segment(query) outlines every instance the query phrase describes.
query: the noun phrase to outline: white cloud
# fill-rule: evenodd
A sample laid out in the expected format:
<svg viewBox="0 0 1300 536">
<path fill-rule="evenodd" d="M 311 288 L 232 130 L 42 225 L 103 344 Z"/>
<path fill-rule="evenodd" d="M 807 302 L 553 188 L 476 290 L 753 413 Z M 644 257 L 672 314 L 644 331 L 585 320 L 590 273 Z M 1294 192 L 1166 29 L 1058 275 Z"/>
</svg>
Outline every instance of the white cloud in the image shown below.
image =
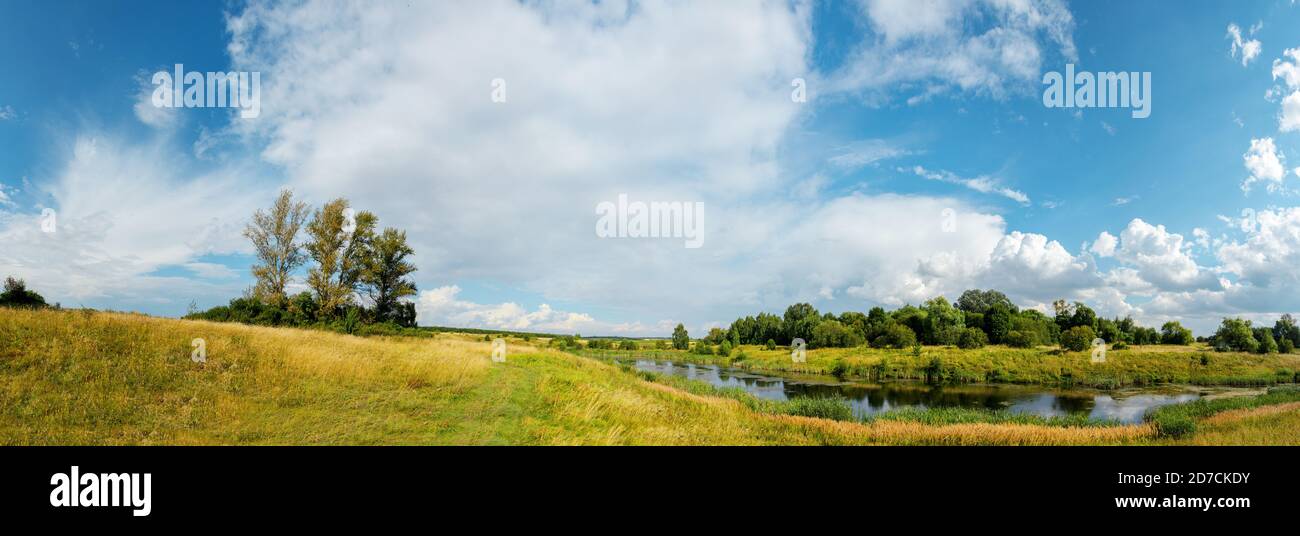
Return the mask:
<svg viewBox="0 0 1300 536">
<path fill-rule="evenodd" d="M 1250 175 L 1241 185 L 1243 192 L 1249 193 L 1253 183 L 1263 181 L 1268 183 L 1267 188 L 1271 193 L 1281 187 L 1286 173 L 1284 165 L 1286 159 L 1278 151 L 1272 138 L 1267 138 L 1252 139 L 1249 150 L 1243 156 L 1243 163 Z"/>
<path fill-rule="evenodd" d="M 230 279 L 239 277 L 239 274 L 227 266 L 219 264 L 206 262 L 190 262 L 183 265 L 198 277 L 208 279 Z"/>
<path fill-rule="evenodd" d="M 884 140 L 863 140 L 844 147 L 834 156 L 829 158 L 829 162 L 843 169 L 855 169 L 884 160 L 906 155 L 912 152 Z"/>
<path fill-rule="evenodd" d="M 555 310 L 545 303 L 531 311 L 513 302 L 494 304 L 483 304 L 462 300 L 458 297 L 461 290 L 458 286 L 452 285 L 421 291 L 416 300 L 417 320 L 419 324 L 455 327 L 470 327 L 569 334 L 586 332 L 590 334 L 659 335 L 672 329 L 672 321 L 663 321 L 653 326 L 646 326 L 639 323 L 628 323 L 614 324 L 598 321 L 588 314 Z"/>
<path fill-rule="evenodd" d="M 1115 258 L 1125 264 L 1136 268 L 1140 277 L 1158 289 L 1180 290 L 1218 287 L 1218 281 L 1211 272 L 1198 266 L 1187 251 L 1188 247 L 1182 235 L 1168 232 L 1163 225 L 1151 225 L 1140 219 L 1133 219 L 1119 236 L 1120 247 L 1114 251 Z"/>
<path fill-rule="evenodd" d="M 1282 99 L 1282 106 L 1279 116 L 1279 131 L 1288 132 L 1300 130 L 1300 65 L 1300 48 L 1292 48 L 1284 51 L 1283 58 L 1275 59 L 1272 66 L 1272 76 L 1273 80 L 1281 79 L 1291 93 Z M 1280 88 L 1270 89 L 1267 97 L 1274 98 L 1282 93 Z"/>
<path fill-rule="evenodd" d="M 861 0 L 866 23 L 876 34 L 856 50 L 844 68 L 832 74 L 827 81 L 830 92 L 860 93 L 871 102 L 884 99 L 900 88 L 915 88 L 908 104 L 913 105 L 953 89 L 1001 98 L 1009 93 L 1025 90 L 1036 82 L 1046 58 L 1053 51 L 1070 62 L 1078 58 L 1072 35 L 1075 21 L 1064 3 L 1058 0 L 1019 1 L 989 0 Z"/>
<path fill-rule="evenodd" d="M 918 176 L 932 180 L 961 185 L 973 190 L 983 193 L 990 193 L 1002 196 L 1015 201 L 1023 205 L 1030 205 L 1030 198 L 1022 192 L 1000 185 L 996 179 L 986 176 L 982 176 L 974 178 L 963 178 L 947 171 L 930 171 L 921 166 L 914 166 L 910 171 Z"/>
<path fill-rule="evenodd" d="M 247 250 L 246 242 L 239 234 L 249 213 L 272 196 L 270 185 L 257 185 L 248 169 L 232 167 L 210 172 L 198 171 L 179 158 L 164 139 L 134 146 L 105 135 L 77 137 L 53 179 L 42 186 L 41 196 L 53 199 L 57 226 L 52 234 L 41 231 L 41 213 L 0 213 L 0 271 L 17 274 L 52 299 L 68 303 L 131 305 L 140 307 L 166 302 L 180 310 L 192 298 L 203 298 L 206 303 L 223 302 L 241 291 L 235 281 L 205 282 L 179 277 L 160 277 L 151 274 L 163 266 L 186 265 L 200 255 L 238 253 Z M 201 264 L 190 269 L 205 269 Z"/>
<path fill-rule="evenodd" d="M 1232 40 L 1231 47 L 1231 57 L 1237 58 L 1239 50 L 1241 55 L 1241 62 L 1244 67 L 1260 55 L 1262 47 L 1260 41 L 1253 39 L 1245 39 L 1239 26 L 1234 23 L 1228 26 L 1227 31 L 1227 37 Z M 1258 30 L 1259 26 L 1252 26 L 1251 31 L 1252 34 Z"/>
<path fill-rule="evenodd" d="M 1102 231 L 1089 250 L 1101 257 L 1110 257 L 1114 255 L 1118 241 L 1116 237 L 1107 232 Z"/>
<path fill-rule="evenodd" d="M 17 114 L 11 106 L 6 105 L 4 106 L 0 106 L 0 121 L 10 120 L 16 118 Z"/>
</svg>

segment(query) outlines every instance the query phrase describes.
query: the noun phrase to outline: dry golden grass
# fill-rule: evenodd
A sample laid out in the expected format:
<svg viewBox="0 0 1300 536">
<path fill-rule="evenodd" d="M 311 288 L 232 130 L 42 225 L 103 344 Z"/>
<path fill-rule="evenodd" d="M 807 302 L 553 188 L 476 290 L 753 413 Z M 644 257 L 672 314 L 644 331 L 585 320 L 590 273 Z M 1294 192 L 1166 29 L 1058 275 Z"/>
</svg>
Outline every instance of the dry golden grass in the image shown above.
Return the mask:
<svg viewBox="0 0 1300 536">
<path fill-rule="evenodd" d="M 1229 411 L 1209 417 L 1201 422 L 1196 433 L 1192 436 L 1181 440 L 1163 442 L 1167 444 L 1192 445 L 1276 445 L 1291 446 L 1300 445 L 1300 403 L 1288 403 L 1256 408 Z"/>
</svg>

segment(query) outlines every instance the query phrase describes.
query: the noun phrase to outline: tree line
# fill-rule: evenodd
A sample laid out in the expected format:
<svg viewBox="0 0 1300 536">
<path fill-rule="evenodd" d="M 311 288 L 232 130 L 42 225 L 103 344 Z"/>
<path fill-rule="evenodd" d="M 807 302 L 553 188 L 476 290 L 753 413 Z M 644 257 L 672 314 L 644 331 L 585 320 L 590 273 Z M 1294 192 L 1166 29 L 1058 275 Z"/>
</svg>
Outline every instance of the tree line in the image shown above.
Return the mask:
<svg viewBox="0 0 1300 536">
<path fill-rule="evenodd" d="M 801 339 L 811 348 L 869 346 L 877 348 L 908 348 L 920 345 L 941 345 L 972 349 L 995 343 L 1024 349 L 1051 344 L 1073 352 L 1088 349 L 1098 337 L 1112 348 L 1121 349 L 1133 344 L 1189 345 L 1197 341 L 1191 330 L 1174 321 L 1164 323 L 1159 330 L 1138 325 L 1132 317 L 1107 319 L 1082 302 L 1054 301 L 1052 317 L 1035 309 L 1020 309 L 1003 293 L 996 290 L 971 289 L 963 292 L 954 304 L 941 295 L 916 306 L 908 304 L 892 311 L 876 306 L 865 312 L 821 313 L 809 303 L 799 303 L 789 306 L 782 315 L 766 313 L 739 318 L 726 328 L 714 327 L 699 342 L 698 349 L 735 348 L 742 344 L 763 345 L 770 349 Z M 1199 340 L 1221 351 L 1290 352 L 1300 345 L 1300 331 L 1291 315 L 1282 316 L 1273 328 L 1253 327 L 1248 320 L 1226 318 L 1216 335 Z M 690 349 L 688 332 L 680 323 L 673 333 L 672 346 L 678 349 Z"/>
<path fill-rule="evenodd" d="M 334 199 L 311 212 L 306 203 L 295 201 L 291 190 L 282 190 L 269 210 L 258 209 L 242 233 L 252 244 L 257 262 L 250 268 L 256 282 L 242 297 L 234 299 L 227 305 L 188 314 L 185 318 L 282 326 L 314 326 L 348 333 L 397 331 L 415 326 L 415 303 L 402 299 L 417 294 L 417 285 L 407 277 L 418 269 L 407 260 L 414 252 L 407 242 L 405 231 L 388 227 L 377 233 L 378 217 L 369 211 L 355 212 L 345 198 Z M 290 295 L 286 291 L 300 268 L 309 265 L 304 282 L 309 290 Z"/>
</svg>

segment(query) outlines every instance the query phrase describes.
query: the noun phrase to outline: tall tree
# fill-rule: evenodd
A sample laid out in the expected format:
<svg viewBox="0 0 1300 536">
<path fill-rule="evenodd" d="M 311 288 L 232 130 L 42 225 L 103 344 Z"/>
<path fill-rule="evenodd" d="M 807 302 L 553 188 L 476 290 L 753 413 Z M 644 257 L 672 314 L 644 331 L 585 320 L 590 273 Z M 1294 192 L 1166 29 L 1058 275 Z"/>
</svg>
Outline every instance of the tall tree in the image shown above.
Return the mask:
<svg viewBox="0 0 1300 536">
<path fill-rule="evenodd" d="M 316 296 L 322 315 L 333 316 L 350 303 L 365 265 L 365 261 L 376 220 L 375 216 L 368 212 L 356 213 L 351 222 L 347 216 L 348 200 L 340 198 L 331 201 L 315 212 L 306 229 L 310 239 L 306 246 L 307 252 L 317 265 L 309 270 L 307 282 Z"/>
<path fill-rule="evenodd" d="M 368 295 L 374 304 L 377 321 L 397 321 L 403 312 L 399 306 L 400 298 L 416 294 L 416 285 L 405 277 L 416 270 L 415 266 L 405 260 L 414 251 L 406 242 L 406 233 L 393 228 L 385 228 L 383 232 L 373 239 L 361 279 Z"/>
<path fill-rule="evenodd" d="M 685 350 L 689 348 L 689 335 L 683 324 L 679 323 L 674 329 L 672 336 L 672 345 L 674 349 Z"/>
<path fill-rule="evenodd" d="M 284 305 L 287 301 L 285 289 L 291 278 L 292 271 L 302 265 L 306 258 L 296 240 L 298 234 L 308 215 L 308 206 L 304 203 L 294 201 L 292 192 L 286 188 L 280 192 L 274 204 L 269 211 L 257 210 L 243 232 L 244 236 L 252 242 L 259 262 L 252 267 L 252 273 L 257 281 L 254 288 L 254 296 L 262 302 L 277 306 Z"/>
</svg>

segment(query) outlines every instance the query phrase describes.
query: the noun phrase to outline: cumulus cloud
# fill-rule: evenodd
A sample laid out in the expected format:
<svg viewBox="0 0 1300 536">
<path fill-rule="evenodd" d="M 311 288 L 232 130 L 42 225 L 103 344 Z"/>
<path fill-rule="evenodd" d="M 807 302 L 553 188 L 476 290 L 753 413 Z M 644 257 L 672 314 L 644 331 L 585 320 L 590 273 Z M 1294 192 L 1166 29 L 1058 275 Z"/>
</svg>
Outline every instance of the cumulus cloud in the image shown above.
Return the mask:
<svg viewBox="0 0 1300 536">
<path fill-rule="evenodd" d="M 1114 255 L 1118 241 L 1116 237 L 1107 232 L 1103 231 L 1094 242 L 1089 250 L 1101 257 L 1110 257 Z"/>
<path fill-rule="evenodd" d="M 1182 235 L 1170 232 L 1162 225 L 1152 225 L 1140 219 L 1133 219 L 1119 235 L 1119 247 L 1114 250 L 1114 257 L 1122 263 L 1136 268 L 1138 276 L 1156 288 L 1178 290 L 1208 288 L 1218 288 L 1218 280 L 1211 272 L 1200 267 L 1188 252 L 1189 246 Z"/>
<path fill-rule="evenodd" d="M 1243 154 L 1243 163 L 1250 175 L 1245 179 L 1241 185 L 1243 192 L 1249 193 L 1253 184 L 1257 182 L 1266 182 L 1268 191 L 1273 192 L 1280 188 L 1286 175 L 1285 158 L 1277 149 L 1272 138 L 1252 139 L 1249 150 Z"/>
<path fill-rule="evenodd" d="M 899 88 L 911 89 L 910 105 L 954 89 L 1001 98 L 1033 84 L 1041 74 L 1044 62 L 1053 54 L 1070 61 L 1078 59 L 1073 39 L 1074 20 L 1064 3 L 1058 0 L 1003 1 L 998 0 L 862 0 L 863 17 L 875 36 L 860 45 L 845 67 L 829 76 L 829 92 L 859 93 L 871 100 L 886 99 Z"/>
<path fill-rule="evenodd" d="M 1292 48 L 1284 51 L 1283 58 L 1275 59 L 1272 66 L 1272 77 L 1275 81 L 1280 79 L 1290 93 L 1282 98 L 1282 108 L 1279 114 L 1279 131 L 1286 132 L 1300 130 L 1300 66 L 1300 48 Z M 1281 88 L 1270 90 L 1270 95 L 1279 95 L 1284 92 Z"/>
<path fill-rule="evenodd" d="M 1262 48 L 1260 41 L 1243 37 L 1242 29 L 1236 24 L 1232 22 L 1227 29 L 1227 38 L 1232 39 L 1231 48 L 1231 56 L 1236 59 L 1240 51 L 1241 65 L 1245 66 L 1258 57 Z M 1252 34 L 1256 31 L 1258 27 L 1251 27 Z"/>
<path fill-rule="evenodd" d="M 672 330 L 672 321 L 663 321 L 654 326 L 645 326 L 638 323 L 611 324 L 597 321 L 590 315 L 583 313 L 558 311 L 545 304 L 540 305 L 533 311 L 512 302 L 496 304 L 482 304 L 460 299 L 461 288 L 451 285 L 420 292 L 416 301 L 417 321 L 422 325 L 433 325 L 455 327 L 468 327 L 570 334 L 584 332 L 606 334 L 638 334 L 659 333 Z"/>
</svg>

